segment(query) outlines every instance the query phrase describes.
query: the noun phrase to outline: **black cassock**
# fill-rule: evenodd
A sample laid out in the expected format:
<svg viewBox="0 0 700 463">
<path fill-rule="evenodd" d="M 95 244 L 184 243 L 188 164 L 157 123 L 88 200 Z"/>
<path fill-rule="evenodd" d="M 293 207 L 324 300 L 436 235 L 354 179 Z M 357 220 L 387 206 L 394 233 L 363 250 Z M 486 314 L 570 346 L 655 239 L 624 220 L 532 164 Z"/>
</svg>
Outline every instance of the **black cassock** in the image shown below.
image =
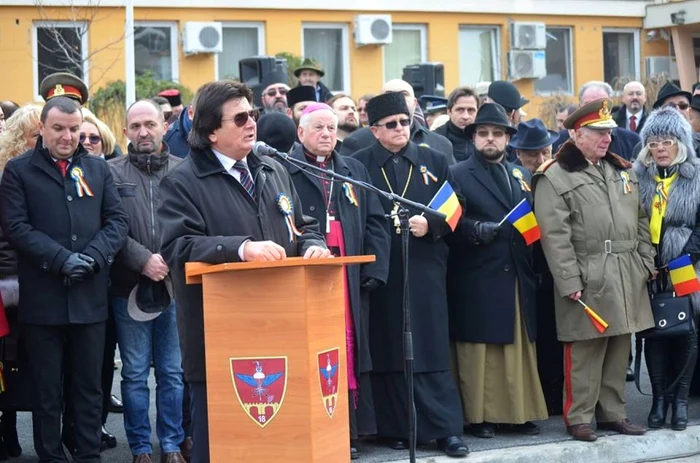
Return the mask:
<svg viewBox="0 0 700 463">
<path fill-rule="evenodd" d="M 420 238 L 409 235 L 409 299 L 414 349 L 414 378 L 418 441 L 423 442 L 461 434 L 463 422 L 458 392 L 450 371 L 450 360 L 446 290 L 446 276 L 448 249 L 442 237 L 451 232 L 447 223 L 439 218 L 426 217 L 429 223 L 428 235 Z M 403 324 L 403 267 L 401 255 L 401 235 L 396 233 L 392 219 L 389 225 L 392 239 L 388 283 L 370 295 L 370 348 L 373 362 L 372 385 L 379 436 L 394 439 L 408 439 L 408 414 L 406 382 L 404 375 Z M 365 165 L 375 186 L 385 191 L 392 191 L 413 201 L 428 204 L 449 175 L 447 157 L 429 148 L 410 143 L 396 155 L 388 151 L 377 143 L 352 155 Z M 382 198 L 382 205 L 387 214 L 394 209 L 394 203 Z M 409 217 L 420 213 L 411 209 Z"/>
</svg>

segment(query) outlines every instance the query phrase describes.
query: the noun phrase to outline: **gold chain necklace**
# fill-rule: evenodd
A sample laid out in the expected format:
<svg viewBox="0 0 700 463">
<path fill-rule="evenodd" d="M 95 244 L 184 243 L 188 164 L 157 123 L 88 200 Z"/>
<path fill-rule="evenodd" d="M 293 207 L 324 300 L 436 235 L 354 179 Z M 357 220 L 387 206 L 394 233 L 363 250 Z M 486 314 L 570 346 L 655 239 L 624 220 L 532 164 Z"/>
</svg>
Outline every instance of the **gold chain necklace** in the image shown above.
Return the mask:
<svg viewBox="0 0 700 463">
<path fill-rule="evenodd" d="M 400 219 L 398 215 L 398 210 L 400 206 L 398 202 L 394 202 L 394 207 L 391 212 L 391 214 L 393 217 L 393 223 L 397 234 L 401 234 L 401 228 Z M 402 192 L 400 196 L 403 198 L 407 191 L 412 175 L 413 165 L 411 164 L 405 185 Z M 384 178 L 390 193 L 395 194 L 392 188 L 383 166 L 382 165 L 381 170 Z"/>
</svg>

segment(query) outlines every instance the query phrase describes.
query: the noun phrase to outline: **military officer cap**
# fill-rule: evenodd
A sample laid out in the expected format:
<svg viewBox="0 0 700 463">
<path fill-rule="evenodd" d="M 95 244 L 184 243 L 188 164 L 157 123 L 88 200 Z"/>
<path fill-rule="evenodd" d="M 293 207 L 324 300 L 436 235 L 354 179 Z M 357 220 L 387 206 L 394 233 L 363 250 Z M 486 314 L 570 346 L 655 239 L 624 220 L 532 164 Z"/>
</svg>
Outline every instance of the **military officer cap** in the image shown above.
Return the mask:
<svg viewBox="0 0 700 463">
<path fill-rule="evenodd" d="M 587 103 L 579 108 L 564 121 L 564 128 L 571 130 L 576 130 L 582 127 L 594 129 L 608 129 L 618 127 L 612 116 L 611 110 L 612 106 L 612 100 L 608 99 L 600 99 Z"/>
<path fill-rule="evenodd" d="M 48 75 L 40 84 L 40 94 L 46 102 L 55 97 L 62 96 L 70 98 L 78 102 L 83 105 L 88 101 L 89 95 L 88 89 L 84 82 L 79 78 L 72 74 L 64 72 L 59 72 Z"/>
</svg>

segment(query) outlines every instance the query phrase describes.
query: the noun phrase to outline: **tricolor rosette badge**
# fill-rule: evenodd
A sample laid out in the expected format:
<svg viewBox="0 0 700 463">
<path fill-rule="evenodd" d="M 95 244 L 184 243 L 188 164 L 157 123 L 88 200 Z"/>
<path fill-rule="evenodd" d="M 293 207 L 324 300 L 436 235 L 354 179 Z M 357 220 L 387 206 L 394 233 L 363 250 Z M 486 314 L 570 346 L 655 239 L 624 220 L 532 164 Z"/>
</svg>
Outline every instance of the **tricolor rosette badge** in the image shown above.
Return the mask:
<svg viewBox="0 0 700 463">
<path fill-rule="evenodd" d="M 86 181 L 84 177 L 83 169 L 77 166 L 71 169 L 70 175 L 75 183 L 77 196 L 81 198 L 86 195 L 89 196 L 94 196 L 94 195 Z"/>
<path fill-rule="evenodd" d="M 294 242 L 296 237 L 303 235 L 296 227 L 294 223 L 294 207 L 290 198 L 285 193 L 279 193 L 276 198 L 276 202 L 280 211 L 283 215 L 287 226 L 289 242 Z"/>
</svg>

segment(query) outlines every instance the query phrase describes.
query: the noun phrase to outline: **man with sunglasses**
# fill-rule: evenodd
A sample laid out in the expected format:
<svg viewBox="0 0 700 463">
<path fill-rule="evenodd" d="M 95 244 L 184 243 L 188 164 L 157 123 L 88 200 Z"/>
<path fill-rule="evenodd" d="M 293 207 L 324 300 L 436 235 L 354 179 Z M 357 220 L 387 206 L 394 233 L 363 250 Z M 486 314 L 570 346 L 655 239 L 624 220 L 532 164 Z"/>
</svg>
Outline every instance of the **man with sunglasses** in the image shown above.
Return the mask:
<svg viewBox="0 0 700 463">
<path fill-rule="evenodd" d="M 274 71 L 265 75 L 261 83 L 262 90 L 261 98 L 262 108 L 265 113 L 273 112 L 286 113 L 288 108 L 287 94 L 291 88 L 287 85 L 288 80 L 287 76 L 284 72 Z"/>
<path fill-rule="evenodd" d="M 158 210 L 158 218 L 162 228 L 161 253 L 170 270 L 178 307 L 178 325 L 185 377 L 190 386 L 191 406 L 191 427 L 193 444 L 190 463 L 209 463 L 209 457 L 202 290 L 201 285 L 186 285 L 184 267 L 186 262 L 195 261 L 217 264 L 227 262 L 283 260 L 287 257 L 324 258 L 330 255 L 315 219 L 305 215 L 287 170 L 275 160 L 257 156 L 251 151 L 256 140 L 258 111 L 251 108 L 253 94 L 245 84 L 224 80 L 206 84 L 197 91 L 192 131 L 189 139 L 191 150 L 184 162 L 161 181 L 160 190 L 161 204 Z M 301 235 L 290 241 L 287 220 L 292 220 Z M 293 206 L 289 219 L 279 204 L 285 196 Z M 233 300 L 237 309 L 246 310 Z"/>
<path fill-rule="evenodd" d="M 409 210 L 409 307 L 413 329 L 415 403 L 417 411 L 417 442 L 436 440 L 440 449 L 450 456 L 463 458 L 469 451 L 461 438 L 463 422 L 458 392 L 450 371 L 450 355 L 448 333 L 448 314 L 445 281 L 448 251 L 444 237 L 452 232 L 445 220 L 422 215 L 414 210 Z M 389 231 L 391 237 L 390 265 L 387 283 L 370 293 L 370 350 L 373 364 L 372 385 L 378 433 L 392 449 L 406 449 L 409 437 L 407 392 L 404 371 L 403 328 L 403 303 L 404 267 L 402 263 L 402 237 L 397 215 L 398 205 L 381 197 L 384 213 L 392 215 Z M 394 193 L 412 201 L 428 204 L 446 181 L 453 183 L 448 170 L 449 162 L 445 155 L 425 146 L 410 141 L 410 113 L 404 93 L 388 92 L 373 98 L 367 103 L 369 130 L 376 140 L 373 144 L 352 156 L 366 167 L 373 185 L 382 190 Z"/>
</svg>

